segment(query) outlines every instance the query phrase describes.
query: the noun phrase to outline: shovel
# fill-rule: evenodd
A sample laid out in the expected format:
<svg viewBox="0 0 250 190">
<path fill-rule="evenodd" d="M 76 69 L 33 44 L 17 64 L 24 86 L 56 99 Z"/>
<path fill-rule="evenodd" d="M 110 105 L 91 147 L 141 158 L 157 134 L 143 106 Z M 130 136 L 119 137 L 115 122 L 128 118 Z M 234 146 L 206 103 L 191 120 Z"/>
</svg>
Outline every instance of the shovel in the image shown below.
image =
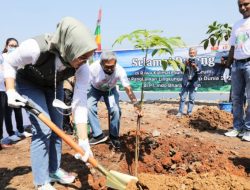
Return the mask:
<svg viewBox="0 0 250 190">
<path fill-rule="evenodd" d="M 129 182 L 133 181 L 137 182 L 138 178 L 134 176 L 132 176 L 115 171 L 109 170 L 111 171 L 109 171 L 99 164 L 97 160 L 93 158 L 88 158 L 88 162 L 105 176 L 106 176 L 106 182 L 107 180 L 106 186 L 107 186 L 114 189 L 121 190 L 125 190 Z M 72 139 L 59 128 L 49 119 L 41 112 L 35 108 L 33 104 L 30 102 L 28 100 L 24 107 L 26 110 L 35 115 L 45 124 L 63 140 L 71 147 L 77 152 L 81 154 L 82 156 L 85 154 L 81 147 Z"/>
</svg>

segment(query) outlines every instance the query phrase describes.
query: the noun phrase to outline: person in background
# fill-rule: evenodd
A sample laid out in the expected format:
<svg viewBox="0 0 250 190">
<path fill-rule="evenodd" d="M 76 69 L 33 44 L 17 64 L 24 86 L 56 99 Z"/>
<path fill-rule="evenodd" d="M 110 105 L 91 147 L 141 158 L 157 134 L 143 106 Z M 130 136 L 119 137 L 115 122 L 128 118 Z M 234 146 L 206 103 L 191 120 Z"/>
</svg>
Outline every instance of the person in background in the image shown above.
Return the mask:
<svg viewBox="0 0 250 190">
<path fill-rule="evenodd" d="M 179 117 L 180 117 L 184 114 L 184 110 L 185 102 L 187 95 L 189 95 L 189 99 L 187 111 L 187 115 L 191 115 L 194 104 L 196 91 L 197 91 L 198 85 L 199 79 L 198 81 L 199 74 L 201 71 L 201 62 L 196 58 L 197 52 L 196 48 L 192 47 L 190 48 L 189 49 L 189 57 L 185 62 L 185 67 L 182 82 L 182 88 L 180 94 L 180 101 L 179 108 L 178 112 L 176 116 Z"/>
<path fill-rule="evenodd" d="M 63 84 L 64 94 L 64 103 L 68 106 L 70 106 L 72 102 L 73 97 L 73 93 L 75 82 L 75 77 L 73 76 L 65 80 L 64 80 Z M 72 117 L 71 111 L 73 110 L 66 109 L 65 111 L 64 109 L 63 124 L 63 129 L 67 134 L 71 135 L 73 134 L 73 130 Z"/>
<path fill-rule="evenodd" d="M 90 81 L 91 85 L 90 89 L 88 93 L 88 120 L 91 127 L 93 136 L 90 140 L 90 144 L 93 145 L 104 142 L 109 138 L 103 134 L 98 118 L 97 111 L 97 104 L 103 96 L 105 104 L 108 110 L 109 117 L 109 136 L 112 145 L 116 148 L 120 148 L 119 133 L 120 124 L 121 110 L 119 104 L 119 94 L 116 88 L 117 81 L 120 80 L 128 96 L 132 103 L 137 114 L 142 115 L 140 105 L 135 96 L 133 92 L 127 77 L 125 70 L 117 63 L 117 59 L 115 53 L 111 51 L 103 51 L 99 59 L 90 65 Z"/>
<path fill-rule="evenodd" d="M 32 136 L 32 134 L 28 132 L 24 131 L 23 122 L 22 108 L 13 108 L 9 106 L 6 103 L 5 116 L 5 123 L 7 132 L 9 136 L 8 139 L 9 139 L 14 142 L 19 140 L 23 137 L 28 137 Z M 8 54 L 14 51 L 18 46 L 19 45 L 17 40 L 14 38 L 8 38 L 6 41 L 4 51 L 3 49 L 2 54 L 4 59 L 7 55 Z M 13 130 L 12 117 L 12 113 L 14 109 L 16 124 L 17 132 L 16 134 Z"/>
<path fill-rule="evenodd" d="M 0 55 L 0 111 L 1 109 L 0 114 L 0 150 L 4 148 L 8 148 L 12 146 L 3 142 L 3 123 L 5 115 L 5 110 L 7 106 L 7 96 L 5 92 L 4 76 L 3 73 L 3 58 L 1 54 Z"/>
<path fill-rule="evenodd" d="M 223 75 L 225 82 L 229 79 L 230 69 L 231 66 L 231 78 L 232 92 L 233 114 L 233 130 L 226 132 L 224 136 L 233 137 L 242 137 L 242 140 L 250 141 L 250 0 L 238 0 L 238 5 L 239 11 L 242 15 L 244 17 L 234 24 L 232 30 L 230 40 L 230 46 L 229 55 L 226 64 L 226 68 Z M 247 106 L 244 113 L 244 97 L 246 94 Z"/>
<path fill-rule="evenodd" d="M 63 103 L 63 81 L 71 76 L 75 76 L 76 80 L 72 106 L 74 121 L 76 125 L 79 146 L 84 150 L 85 154 L 80 159 L 87 163 L 89 156 L 94 157 L 88 141 L 87 128 L 87 91 L 89 79 L 89 65 L 86 64 L 89 58 L 93 54 L 97 47 L 92 33 L 79 21 L 71 17 L 64 17 L 57 25 L 56 31 L 52 34 L 46 34 L 40 35 L 22 42 L 18 48 L 12 53 L 8 54 L 4 61 L 4 74 L 6 85 L 8 100 L 8 104 L 14 107 L 25 106 L 27 101 L 32 102 L 36 108 L 40 111 L 60 128 L 62 129 L 62 125 L 63 117 L 61 108 Z M 62 140 L 47 126 L 34 115 L 31 112 L 29 116 L 32 126 L 31 161 L 32 172 L 34 179 L 35 188 L 39 190 L 56 190 L 49 182 L 59 182 L 63 184 L 70 184 L 75 180 L 75 176 L 61 169 Z"/>
</svg>

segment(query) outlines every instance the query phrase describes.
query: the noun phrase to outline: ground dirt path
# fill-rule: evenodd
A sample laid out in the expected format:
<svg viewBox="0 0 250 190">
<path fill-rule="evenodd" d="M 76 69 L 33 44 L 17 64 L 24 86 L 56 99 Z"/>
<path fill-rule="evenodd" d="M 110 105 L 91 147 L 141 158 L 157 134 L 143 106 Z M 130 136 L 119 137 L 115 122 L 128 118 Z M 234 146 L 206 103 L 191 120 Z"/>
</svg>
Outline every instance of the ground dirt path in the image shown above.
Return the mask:
<svg viewBox="0 0 250 190">
<path fill-rule="evenodd" d="M 195 106 L 192 116 L 184 116 L 180 118 L 175 117 L 178 105 L 158 102 L 156 103 L 152 102 L 143 104 L 143 109 L 145 114 L 141 121 L 140 146 L 139 163 L 138 172 L 139 184 L 130 183 L 127 189 L 150 189 L 154 190 L 166 189 L 187 190 L 191 189 L 224 190 L 232 189 L 239 190 L 250 190 L 250 142 L 245 142 L 238 138 L 228 138 L 222 134 L 232 127 L 232 114 L 220 110 L 215 106 Z M 135 144 L 136 116 L 130 103 L 121 102 L 122 113 L 121 126 L 120 132 L 122 145 L 119 151 L 113 149 L 109 142 L 97 145 L 92 148 L 96 158 L 105 168 L 116 170 L 125 173 L 134 174 L 135 170 L 134 154 Z M 9 149 L 0 150 L 0 189 L 16 190 L 25 190 L 34 189 L 32 182 L 32 175 L 30 165 L 30 139 L 24 139 Z M 57 184 L 53 185 L 59 190 L 84 189 L 107 189 L 105 186 L 105 178 L 94 169 L 87 167 L 81 162 L 73 158 L 74 151 L 64 143 L 63 150 L 63 155 L 62 168 L 77 175 L 77 179 L 73 184 L 68 186 Z M 107 122 L 107 112 L 103 103 L 99 105 L 100 120 L 105 133 L 108 134 Z M 160 136 L 153 136 L 158 133 Z"/>
</svg>

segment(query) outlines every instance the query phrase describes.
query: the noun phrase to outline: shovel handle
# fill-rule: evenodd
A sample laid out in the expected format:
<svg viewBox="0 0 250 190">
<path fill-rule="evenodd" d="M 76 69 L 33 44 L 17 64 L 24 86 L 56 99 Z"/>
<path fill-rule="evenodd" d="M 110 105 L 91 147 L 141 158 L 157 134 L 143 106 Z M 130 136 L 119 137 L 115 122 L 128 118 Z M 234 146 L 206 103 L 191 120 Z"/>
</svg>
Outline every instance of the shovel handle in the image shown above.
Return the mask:
<svg viewBox="0 0 250 190">
<path fill-rule="evenodd" d="M 58 127 L 48 118 L 42 113 L 38 110 L 29 102 L 27 102 L 24 108 L 25 108 L 29 111 L 34 114 L 45 124 L 54 132 L 65 142 L 72 148 L 77 152 L 81 154 L 83 156 L 85 153 L 82 149 L 70 136 L 66 134 Z M 99 166 L 97 160 L 91 157 L 89 157 L 87 161 L 95 167 Z"/>
<path fill-rule="evenodd" d="M 68 135 L 66 134 L 59 128 L 49 119 L 43 114 L 41 112 L 38 116 L 39 119 L 43 122 L 54 132 L 61 138 L 62 138 L 64 142 L 65 142 L 77 152 L 81 154 L 83 156 L 85 153 L 81 147 Z M 94 158 L 90 157 L 88 158 L 88 162 L 92 164 L 95 167 L 97 167 L 98 163 Z"/>
</svg>

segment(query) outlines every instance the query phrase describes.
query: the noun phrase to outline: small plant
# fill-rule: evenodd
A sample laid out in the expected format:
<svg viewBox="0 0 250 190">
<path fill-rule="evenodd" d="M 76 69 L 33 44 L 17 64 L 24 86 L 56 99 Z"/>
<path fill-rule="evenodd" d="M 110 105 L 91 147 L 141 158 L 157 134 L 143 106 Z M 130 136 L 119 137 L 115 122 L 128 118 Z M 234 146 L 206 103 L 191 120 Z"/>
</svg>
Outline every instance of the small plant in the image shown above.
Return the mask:
<svg viewBox="0 0 250 190">
<path fill-rule="evenodd" d="M 121 44 L 124 40 L 128 40 L 129 41 L 133 44 L 135 49 L 141 49 L 144 53 L 145 51 L 145 62 L 143 68 L 142 81 L 141 92 L 140 105 L 142 109 L 142 105 L 144 97 L 144 90 L 145 72 L 146 70 L 148 53 L 150 49 L 154 49 L 151 55 L 152 57 L 158 54 L 158 55 L 167 54 L 173 55 L 173 47 L 184 47 L 185 45 L 183 41 L 182 41 L 180 37 L 174 37 L 168 38 L 160 36 L 161 31 L 157 30 L 136 30 L 128 34 L 123 35 L 116 39 L 116 40 L 113 45 L 117 44 Z M 135 175 L 137 176 L 138 161 L 139 149 L 139 134 L 141 122 L 141 117 L 139 116 L 138 115 L 137 120 L 136 138 L 135 161 Z M 168 60 L 164 59 L 165 60 L 161 60 L 161 62 L 163 70 L 166 70 L 167 67 L 171 65 L 174 69 L 180 68 L 182 71 L 185 67 L 183 63 L 177 60 L 167 59 Z"/>
<path fill-rule="evenodd" d="M 222 24 L 216 22 L 218 21 L 214 21 L 213 23 L 208 26 L 208 30 L 207 30 L 206 34 L 209 34 L 209 37 L 203 40 L 202 40 L 201 44 L 203 44 L 204 49 L 208 49 L 207 48 L 210 43 L 212 46 L 219 45 L 223 41 L 228 41 L 230 37 L 232 29 L 232 28 L 228 23 Z"/>
<path fill-rule="evenodd" d="M 143 90 L 145 78 L 145 69 L 146 71 L 148 53 L 150 49 L 154 49 L 151 55 L 152 57 L 158 54 L 158 55 L 167 54 L 173 55 L 173 47 L 184 47 L 185 43 L 182 41 L 180 37 L 173 37 L 169 38 L 163 37 L 159 35 L 163 31 L 155 30 L 136 30 L 128 34 L 126 34 L 122 35 L 116 39 L 112 46 L 116 44 L 121 44 L 124 40 L 128 40 L 129 41 L 133 44 L 135 49 L 140 49 L 145 52 L 145 58 L 144 71 L 142 75 L 141 99 L 141 104 L 143 100 Z M 184 70 L 185 66 L 183 63 L 177 60 L 167 59 L 162 59 L 161 62 L 163 70 L 167 70 L 165 69 L 169 66 L 172 66 L 174 70 L 178 69 L 179 68 L 180 70 Z"/>
<path fill-rule="evenodd" d="M 208 26 L 208 30 L 207 30 L 206 34 L 210 34 L 209 37 L 203 40 L 202 39 L 201 45 L 203 42 L 204 49 L 208 49 L 207 48 L 209 44 L 209 43 L 213 46 L 217 45 L 219 46 L 221 41 L 228 41 L 231 35 L 232 28 L 228 23 L 222 24 L 216 22 L 218 21 L 214 21 L 211 25 Z M 229 102 L 231 102 L 231 92 L 229 95 Z M 228 57 L 228 54 L 227 55 Z"/>
</svg>

